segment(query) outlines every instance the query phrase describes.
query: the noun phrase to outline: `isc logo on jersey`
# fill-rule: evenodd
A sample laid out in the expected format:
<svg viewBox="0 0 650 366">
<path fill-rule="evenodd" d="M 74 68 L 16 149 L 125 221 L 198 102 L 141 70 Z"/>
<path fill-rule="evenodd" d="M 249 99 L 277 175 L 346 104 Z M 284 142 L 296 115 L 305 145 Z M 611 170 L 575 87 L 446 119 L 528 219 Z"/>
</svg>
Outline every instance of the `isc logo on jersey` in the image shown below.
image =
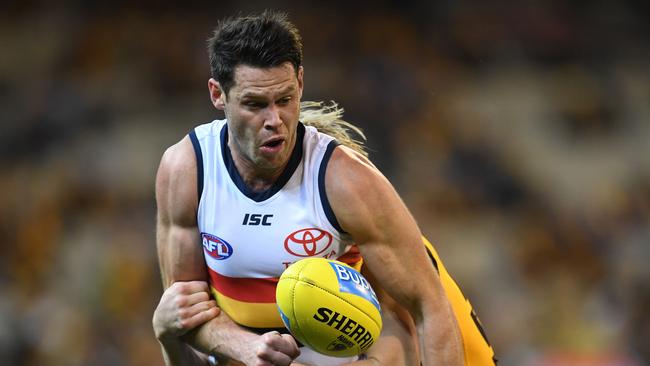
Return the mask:
<svg viewBox="0 0 650 366">
<path fill-rule="evenodd" d="M 334 270 L 337 276 L 339 284 L 339 291 L 350 293 L 364 298 L 370 302 L 379 310 L 380 310 L 379 302 L 374 291 L 368 282 L 360 273 L 353 269 L 330 261 L 330 264 Z"/>
<path fill-rule="evenodd" d="M 228 258 L 232 255 L 233 251 L 232 246 L 222 239 L 216 236 L 206 233 L 201 233 L 202 240 L 202 244 L 206 253 L 211 257 L 217 260 L 223 260 Z"/>
</svg>

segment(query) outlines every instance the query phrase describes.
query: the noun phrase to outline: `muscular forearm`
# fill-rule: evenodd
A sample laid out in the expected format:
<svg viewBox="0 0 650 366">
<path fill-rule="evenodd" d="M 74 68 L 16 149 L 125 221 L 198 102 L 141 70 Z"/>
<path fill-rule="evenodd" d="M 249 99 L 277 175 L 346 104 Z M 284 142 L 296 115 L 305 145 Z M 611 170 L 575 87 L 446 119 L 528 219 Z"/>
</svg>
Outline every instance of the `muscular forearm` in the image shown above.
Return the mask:
<svg viewBox="0 0 650 366">
<path fill-rule="evenodd" d="M 198 350 L 207 354 L 217 355 L 222 356 L 248 364 L 255 360 L 254 350 L 251 346 L 256 342 L 259 336 L 251 332 L 245 330 L 239 326 L 222 311 L 218 316 L 185 335 L 183 339 Z"/>
<path fill-rule="evenodd" d="M 208 364 L 207 356 L 199 354 L 188 345 L 179 339 L 174 339 L 172 340 L 158 340 L 161 346 L 164 362 L 166 366 L 190 365 L 203 366 L 207 366 Z"/>
<path fill-rule="evenodd" d="M 434 311 L 425 311 L 420 321 L 416 321 L 421 355 L 423 365 L 449 365 L 460 366 L 464 365 L 464 351 L 461 334 L 451 307 L 446 301 Z"/>
</svg>

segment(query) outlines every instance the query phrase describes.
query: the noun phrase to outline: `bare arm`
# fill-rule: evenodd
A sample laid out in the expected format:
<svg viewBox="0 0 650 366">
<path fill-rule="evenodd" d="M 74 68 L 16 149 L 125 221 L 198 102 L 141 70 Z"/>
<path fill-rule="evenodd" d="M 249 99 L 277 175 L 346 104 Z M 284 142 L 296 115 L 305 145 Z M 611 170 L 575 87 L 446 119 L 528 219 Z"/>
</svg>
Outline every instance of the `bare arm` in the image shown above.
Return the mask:
<svg viewBox="0 0 650 366">
<path fill-rule="evenodd" d="M 380 337 L 376 341 L 366 354 L 368 359 L 352 362 L 344 366 L 407 366 L 420 365 L 417 349 L 417 336 L 413 325 L 409 323 L 410 317 L 404 319 L 402 314 L 382 300 L 382 319 L 383 325 Z"/>
<path fill-rule="evenodd" d="M 208 356 L 196 351 L 182 340 L 181 336 L 196 327 L 215 317 L 219 312 L 215 302 L 209 299 L 207 283 L 202 281 L 191 281 L 189 282 L 175 282 L 165 290 L 154 313 L 152 321 L 154 332 L 162 348 L 164 361 L 166 366 L 179 365 L 208 365 Z"/>
<path fill-rule="evenodd" d="M 380 336 L 375 343 L 366 353 L 366 359 L 345 364 L 345 366 L 405 366 L 420 365 L 418 350 L 418 341 L 417 332 L 412 319 L 406 310 L 402 307 L 392 298 L 386 292 L 367 269 L 363 266 L 362 273 L 365 277 L 372 285 L 381 305 L 382 321 L 383 324 Z"/>
<path fill-rule="evenodd" d="M 396 314 L 389 310 L 385 310 L 382 306 L 382 312 L 383 326 L 381 335 L 373 346 L 368 350 L 366 359 L 352 362 L 343 366 L 407 366 L 419 365 L 418 358 L 415 350 L 413 346 L 413 338 L 398 318 Z"/>
<path fill-rule="evenodd" d="M 327 195 L 340 224 L 352 237 L 358 245 L 368 269 L 390 296 L 406 309 L 414 321 L 418 333 L 420 354 L 424 365 L 463 365 L 463 345 L 458 325 L 437 273 L 427 257 L 418 226 L 392 186 L 372 164 L 359 155 L 344 147 L 338 147 L 333 153 L 326 175 Z M 416 270 L 417 277 L 412 276 Z"/>
<path fill-rule="evenodd" d="M 207 271 L 202 251 L 196 217 L 198 205 L 196 158 L 189 138 L 185 137 L 182 141 L 168 149 L 163 156 L 156 179 L 157 223 L 157 249 L 164 288 L 178 281 L 207 281 Z M 218 316 L 184 335 L 183 339 L 202 353 L 222 355 L 247 364 L 272 365 L 281 365 L 288 364 L 294 350 L 298 352 L 297 346 L 289 344 L 293 339 L 289 340 L 274 334 L 257 335 L 241 328 L 228 317 L 226 313 L 221 312 Z M 177 347 L 162 348 L 165 358 L 179 363 L 183 356 Z"/>
</svg>

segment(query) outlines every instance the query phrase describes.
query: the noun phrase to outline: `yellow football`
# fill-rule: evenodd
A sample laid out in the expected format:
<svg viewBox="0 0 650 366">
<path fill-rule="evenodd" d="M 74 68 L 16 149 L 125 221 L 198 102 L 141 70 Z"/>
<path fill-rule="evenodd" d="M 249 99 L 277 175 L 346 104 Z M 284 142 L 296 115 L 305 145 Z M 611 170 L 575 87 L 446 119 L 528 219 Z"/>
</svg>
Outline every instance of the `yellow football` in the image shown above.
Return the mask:
<svg viewBox="0 0 650 366">
<path fill-rule="evenodd" d="M 322 354 L 338 357 L 347 357 L 357 355 L 365 351 L 378 339 L 382 326 L 380 305 L 372 288 L 366 279 L 356 270 L 341 262 L 320 258 L 307 258 L 294 263 L 285 270 L 279 280 L 276 291 L 276 299 L 282 320 L 287 328 L 298 341 Z"/>
</svg>

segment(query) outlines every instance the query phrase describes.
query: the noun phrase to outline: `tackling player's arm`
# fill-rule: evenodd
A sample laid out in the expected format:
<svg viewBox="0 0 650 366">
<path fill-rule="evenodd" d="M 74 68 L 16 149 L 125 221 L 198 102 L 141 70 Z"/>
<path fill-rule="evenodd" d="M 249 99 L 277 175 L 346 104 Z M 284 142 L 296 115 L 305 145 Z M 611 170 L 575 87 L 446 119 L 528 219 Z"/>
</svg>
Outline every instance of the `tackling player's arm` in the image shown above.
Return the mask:
<svg viewBox="0 0 650 366">
<path fill-rule="evenodd" d="M 418 357 L 415 348 L 415 340 L 404 325 L 392 311 L 385 309 L 382 305 L 382 321 L 383 323 L 381 335 L 373 345 L 366 353 L 365 359 L 345 364 L 344 366 L 408 366 L 419 365 Z"/>
<path fill-rule="evenodd" d="M 381 305 L 382 313 L 382 330 L 380 336 L 375 344 L 369 349 L 367 353 L 369 360 L 375 361 L 375 364 L 400 366 L 421 365 L 418 349 L 418 344 L 417 329 L 412 318 L 404 307 L 400 306 L 384 289 L 372 274 L 368 272 L 366 267 L 363 267 L 362 272 L 366 279 L 373 284 L 373 288 Z"/>
<path fill-rule="evenodd" d="M 208 356 L 200 352 L 196 351 L 181 339 L 184 334 L 218 315 L 219 311 L 214 300 L 209 299 L 207 283 L 202 281 L 191 281 L 187 282 L 175 282 L 165 290 L 153 315 L 152 323 L 155 335 L 162 347 L 164 361 L 167 366 L 180 365 L 208 365 Z"/>
<path fill-rule="evenodd" d="M 366 158 L 341 145 L 334 150 L 326 172 L 326 192 L 334 213 L 343 229 L 349 233 L 358 245 L 368 270 L 391 297 L 406 308 L 415 323 L 418 335 L 421 358 L 424 365 L 464 365 L 462 337 L 453 312 L 437 273 L 427 256 L 421 237 L 421 233 L 414 219 L 390 183 Z"/>
<path fill-rule="evenodd" d="M 156 180 L 157 222 L 157 248 L 164 289 L 179 281 L 207 281 L 207 271 L 202 252 L 196 216 L 198 205 L 196 158 L 189 137 L 185 138 L 164 153 L 158 171 Z M 183 339 L 198 350 L 207 354 L 219 354 L 248 364 L 271 365 L 287 365 L 300 354 L 294 340 L 275 333 L 268 333 L 260 336 L 241 328 L 222 311 L 218 316 L 184 335 Z M 181 363 L 183 356 L 178 347 L 163 345 L 163 356 L 173 364 Z"/>
<path fill-rule="evenodd" d="M 364 275 L 370 282 L 374 282 L 373 288 L 381 304 L 382 322 L 382 328 L 380 336 L 372 346 L 366 353 L 367 359 L 352 362 L 344 366 L 405 366 L 420 365 L 418 350 L 416 330 L 412 319 L 403 307 L 401 307 L 388 295 L 383 290 L 372 277 L 368 272 L 364 271 Z"/>
</svg>

